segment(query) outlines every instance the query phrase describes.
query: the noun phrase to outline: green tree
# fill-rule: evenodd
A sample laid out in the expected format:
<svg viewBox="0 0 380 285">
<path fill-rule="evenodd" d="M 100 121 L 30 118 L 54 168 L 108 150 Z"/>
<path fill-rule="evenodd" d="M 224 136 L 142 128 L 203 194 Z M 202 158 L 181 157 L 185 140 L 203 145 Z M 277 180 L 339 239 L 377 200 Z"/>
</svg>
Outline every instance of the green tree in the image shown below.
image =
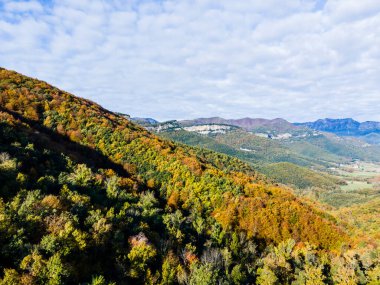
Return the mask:
<svg viewBox="0 0 380 285">
<path fill-rule="evenodd" d="M 144 237 L 140 235 L 131 239 L 131 243 L 132 247 L 128 254 L 128 258 L 130 263 L 129 275 L 134 278 L 140 278 L 144 276 L 148 268 L 148 264 L 152 262 L 157 255 L 157 251 L 152 245 L 148 244 Z"/>
<path fill-rule="evenodd" d="M 258 269 L 257 272 L 257 277 L 256 284 L 261 285 L 275 285 L 279 284 L 278 279 L 276 275 L 268 266 L 264 266 L 264 267 Z"/>
<path fill-rule="evenodd" d="M 191 272 L 189 278 L 189 285 L 208 285 L 217 284 L 218 282 L 218 276 L 212 265 L 213 264 L 207 263 L 206 264 L 200 263 L 195 263 L 191 268 Z"/>
<path fill-rule="evenodd" d="M 47 284 L 52 285 L 57 285 L 62 284 L 62 278 L 69 275 L 69 273 L 65 267 L 67 267 L 62 263 L 61 256 L 58 254 L 54 254 L 54 255 L 50 257 L 46 263 L 46 275 L 48 282 Z"/>
</svg>

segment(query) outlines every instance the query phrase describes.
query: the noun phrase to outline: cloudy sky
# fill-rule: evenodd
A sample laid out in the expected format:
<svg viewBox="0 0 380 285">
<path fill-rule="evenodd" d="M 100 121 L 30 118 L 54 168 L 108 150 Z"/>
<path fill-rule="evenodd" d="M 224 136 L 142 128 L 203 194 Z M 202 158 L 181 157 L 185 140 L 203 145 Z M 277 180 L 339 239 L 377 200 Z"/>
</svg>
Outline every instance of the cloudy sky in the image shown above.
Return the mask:
<svg viewBox="0 0 380 285">
<path fill-rule="evenodd" d="M 380 120 L 380 0 L 189 0 L 88 0 L 22 1 L 0 0 L 0 65 L 49 82 L 76 95 L 90 99 L 111 110 L 143 117 L 151 117 L 161 120 L 216 116 L 231 118 L 248 117 L 285 118 L 291 121 L 303 121 L 326 117 L 353 117 L 359 120 Z"/>
</svg>

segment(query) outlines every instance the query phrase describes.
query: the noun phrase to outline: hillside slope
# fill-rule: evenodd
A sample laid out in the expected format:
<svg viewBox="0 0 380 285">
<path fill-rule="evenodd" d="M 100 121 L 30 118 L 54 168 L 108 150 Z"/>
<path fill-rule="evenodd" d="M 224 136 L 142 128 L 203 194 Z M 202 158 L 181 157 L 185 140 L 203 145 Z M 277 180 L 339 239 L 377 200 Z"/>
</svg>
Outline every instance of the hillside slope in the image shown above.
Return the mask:
<svg viewBox="0 0 380 285">
<path fill-rule="evenodd" d="M 247 280 L 254 283 L 256 274 L 254 254 L 246 251 L 254 242 L 259 253 L 269 244 L 278 244 L 290 238 L 298 242 L 308 242 L 320 248 L 329 249 L 336 248 L 348 238 L 335 224 L 332 218 L 307 205 L 284 189 L 267 183 L 265 178 L 241 161 L 215 153 L 178 145 L 161 139 L 132 123 L 125 118 L 108 111 L 96 104 L 64 92 L 45 83 L 5 69 L 0 69 L 0 129 L 1 133 L 0 206 L 1 269 L 6 269 L 4 278 L 23 283 L 50 284 L 90 282 L 91 276 L 102 275 L 119 283 L 156 283 L 171 278 L 197 278 L 197 270 L 205 270 L 205 262 L 199 258 L 219 249 L 218 258 L 222 258 L 221 248 L 230 255 L 228 269 L 211 271 L 221 280 L 229 280 L 232 268 Z M 249 270 L 244 264 L 253 264 Z"/>
<path fill-rule="evenodd" d="M 372 145 L 368 145 L 362 140 L 352 137 L 338 137 L 337 135 L 330 133 L 323 133 L 323 135 L 312 137 L 305 139 L 299 139 L 291 141 L 284 141 L 284 145 L 288 147 L 292 150 L 306 156 L 321 156 L 332 161 L 338 162 L 343 159 L 370 161 L 379 162 L 380 160 L 380 150 L 379 146 Z"/>
<path fill-rule="evenodd" d="M 306 167 L 314 167 L 323 168 L 329 165 L 321 156 L 319 161 L 306 156 L 302 156 L 288 149 L 277 142 L 256 136 L 241 130 L 236 130 L 223 134 L 202 135 L 194 132 L 190 132 L 183 130 L 167 130 L 157 134 L 162 137 L 193 146 L 201 147 L 229 155 L 229 156 L 236 157 L 250 164 L 273 181 L 302 189 L 313 187 L 337 187 L 341 181 L 327 174 L 321 174 Z"/>
</svg>

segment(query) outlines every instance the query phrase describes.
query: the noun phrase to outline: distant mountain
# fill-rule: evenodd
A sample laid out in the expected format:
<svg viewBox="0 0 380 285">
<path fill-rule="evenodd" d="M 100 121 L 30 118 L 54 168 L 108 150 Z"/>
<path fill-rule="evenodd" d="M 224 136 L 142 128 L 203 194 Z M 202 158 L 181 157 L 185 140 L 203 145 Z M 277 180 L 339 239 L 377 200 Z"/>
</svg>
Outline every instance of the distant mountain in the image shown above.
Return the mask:
<svg viewBox="0 0 380 285">
<path fill-rule="evenodd" d="M 320 131 L 329 132 L 342 136 L 364 136 L 373 133 L 380 133 L 380 123 L 378 122 L 369 121 L 361 123 L 351 118 L 339 119 L 333 119 L 328 118 L 324 119 L 320 119 L 314 122 L 298 123 L 294 123 L 295 126 L 301 126 L 310 128 L 316 130 Z"/>
<path fill-rule="evenodd" d="M 156 127 L 160 126 L 164 128 L 168 128 L 170 124 L 174 124 L 178 127 L 176 128 L 212 125 L 227 125 L 241 128 L 246 131 L 258 133 L 274 134 L 277 135 L 286 133 L 302 135 L 306 133 L 311 134 L 313 130 L 316 131 L 333 133 L 339 136 L 353 136 L 358 137 L 364 141 L 371 144 L 380 144 L 380 130 L 380 122 L 371 121 L 359 122 L 351 118 L 337 119 L 325 118 L 327 119 L 319 119 L 313 122 L 290 123 L 286 120 L 281 118 L 271 119 L 257 118 L 225 119 L 220 117 L 200 118 L 189 120 L 176 121 L 176 120 L 161 123 L 154 119 L 150 118 L 130 117 L 127 115 L 119 114 L 126 117 L 130 120 L 145 127 Z"/>
<path fill-rule="evenodd" d="M 277 133 L 302 130 L 303 128 L 295 125 L 283 119 L 279 118 L 273 119 L 274 120 L 259 118 L 247 118 L 249 117 L 238 119 L 226 119 L 218 117 L 212 117 L 210 118 L 200 118 L 192 120 L 185 120 L 180 122 L 183 126 L 211 124 L 223 124 L 235 126 L 242 128 L 247 131 L 258 131 L 275 132 Z"/>
<path fill-rule="evenodd" d="M 119 115 L 129 120 L 142 126 L 146 127 L 157 124 L 160 122 L 152 118 L 135 117 L 131 117 L 130 115 L 122 113 L 115 112 L 115 114 Z"/>
<path fill-rule="evenodd" d="M 335 163 L 340 163 L 358 159 L 365 161 L 380 161 L 380 149 L 376 145 L 380 139 L 380 135 L 370 135 L 355 137 L 346 135 L 342 137 L 332 131 L 342 134 L 344 130 L 356 130 L 359 123 L 351 119 L 337 120 L 336 126 L 333 126 L 334 120 L 326 119 L 325 125 L 331 123 L 330 127 L 322 127 L 323 120 L 316 121 L 314 127 L 324 130 L 324 132 L 311 128 L 312 123 L 305 123 L 299 126 L 295 125 L 283 119 L 275 119 L 271 120 L 258 118 L 226 119 L 218 117 L 178 121 L 174 120 L 155 124 L 145 125 L 145 128 L 167 138 L 187 144 L 201 146 L 231 155 L 253 163 L 261 163 L 290 162 L 302 166 L 313 167 L 317 166 L 328 167 Z M 370 129 L 377 125 L 374 121 L 361 124 L 361 129 Z M 194 133 L 208 136 L 210 140 L 205 142 L 204 137 L 189 134 Z"/>
<path fill-rule="evenodd" d="M 361 139 L 370 144 L 380 144 L 380 133 L 371 133 L 360 137 L 360 139 Z"/>
<path fill-rule="evenodd" d="M 144 118 L 136 117 L 132 117 L 131 120 L 135 122 L 145 122 L 150 124 L 154 124 L 158 123 L 158 121 L 152 118 Z"/>
<path fill-rule="evenodd" d="M 359 129 L 360 131 L 365 132 L 369 131 L 372 132 L 376 131 L 380 131 L 380 122 L 371 121 L 367 121 L 362 123 L 361 122 Z"/>
<path fill-rule="evenodd" d="M 149 125 L 153 125 L 159 123 L 158 121 L 152 118 L 143 118 L 137 117 L 134 117 L 130 118 L 130 120 L 138 124 L 145 126 Z"/>
</svg>

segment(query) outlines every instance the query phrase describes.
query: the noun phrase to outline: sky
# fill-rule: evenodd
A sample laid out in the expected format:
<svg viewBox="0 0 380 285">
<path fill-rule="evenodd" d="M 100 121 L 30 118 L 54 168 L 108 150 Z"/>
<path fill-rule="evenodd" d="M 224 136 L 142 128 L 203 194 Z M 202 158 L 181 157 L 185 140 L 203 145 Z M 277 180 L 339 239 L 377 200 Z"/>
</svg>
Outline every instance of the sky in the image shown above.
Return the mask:
<svg viewBox="0 0 380 285">
<path fill-rule="evenodd" d="M 352 117 L 360 121 L 380 119 L 380 0 L 192 0 L 34 0 L 26 1 L 0 0 L 0 66 L 46 81 L 78 96 L 90 99 L 110 110 L 141 117 L 151 117 L 162 121 L 166 120 L 218 116 L 226 118 L 256 117 L 271 118 L 281 117 L 291 121 L 309 121 L 324 117 L 337 118 Z"/>
</svg>

